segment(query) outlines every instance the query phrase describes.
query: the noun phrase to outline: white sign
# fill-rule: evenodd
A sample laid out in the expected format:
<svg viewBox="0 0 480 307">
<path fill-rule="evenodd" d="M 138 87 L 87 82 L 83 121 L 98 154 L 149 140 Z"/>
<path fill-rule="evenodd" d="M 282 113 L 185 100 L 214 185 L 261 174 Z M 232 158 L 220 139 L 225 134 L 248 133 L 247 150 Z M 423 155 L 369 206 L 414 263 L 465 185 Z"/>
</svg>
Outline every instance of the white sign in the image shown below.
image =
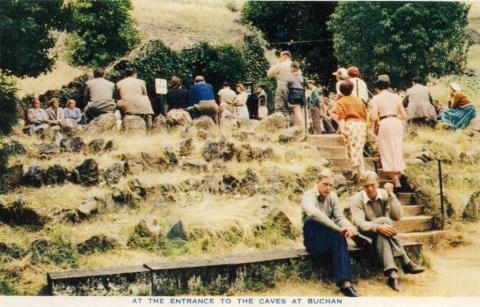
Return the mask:
<svg viewBox="0 0 480 307">
<path fill-rule="evenodd" d="M 156 94 L 166 94 L 167 92 L 167 80 L 165 79 L 160 79 L 156 78 L 155 80 L 155 84 Z"/>
</svg>

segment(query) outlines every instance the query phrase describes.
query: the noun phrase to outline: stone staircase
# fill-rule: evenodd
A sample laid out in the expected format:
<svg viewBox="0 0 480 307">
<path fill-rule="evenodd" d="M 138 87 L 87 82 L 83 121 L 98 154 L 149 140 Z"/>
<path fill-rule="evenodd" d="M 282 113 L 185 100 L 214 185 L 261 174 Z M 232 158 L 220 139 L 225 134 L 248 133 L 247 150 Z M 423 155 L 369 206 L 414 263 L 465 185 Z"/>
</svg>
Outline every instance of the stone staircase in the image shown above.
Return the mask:
<svg viewBox="0 0 480 307">
<path fill-rule="evenodd" d="M 423 214 L 423 208 L 415 203 L 412 191 L 407 193 L 399 193 L 397 196 L 403 207 L 404 211 L 404 216 L 401 221 L 395 222 L 395 226 L 399 232 L 399 236 L 406 242 L 416 242 L 431 245 L 435 245 L 439 239 L 445 235 L 447 231 L 432 229 L 432 217 Z M 330 135 L 309 135 L 307 141 L 316 146 L 321 157 L 330 161 L 330 167 L 336 171 L 347 171 L 351 169 L 347 157 L 344 137 L 336 134 Z M 380 176 L 380 185 L 382 186 L 387 182 L 391 181 L 382 171 L 380 162 L 378 158 L 373 158 L 369 157 L 365 159 L 367 169 L 377 171 Z"/>
</svg>

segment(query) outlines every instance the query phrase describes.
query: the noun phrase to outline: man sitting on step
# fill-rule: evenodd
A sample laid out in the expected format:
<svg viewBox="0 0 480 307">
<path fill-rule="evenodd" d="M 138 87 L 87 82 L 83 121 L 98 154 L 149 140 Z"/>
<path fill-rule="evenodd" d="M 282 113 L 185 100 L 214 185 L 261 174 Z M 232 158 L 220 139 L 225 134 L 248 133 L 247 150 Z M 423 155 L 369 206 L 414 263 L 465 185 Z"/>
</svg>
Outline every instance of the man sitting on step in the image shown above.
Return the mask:
<svg viewBox="0 0 480 307">
<path fill-rule="evenodd" d="M 385 184 L 385 189 L 378 188 L 379 185 L 377 173 L 368 170 L 365 174 L 365 179 L 363 183 L 363 190 L 355 194 L 351 199 L 350 208 L 354 225 L 357 226 L 361 234 L 370 238 L 377 253 L 383 262 L 384 274 L 387 278 L 387 283 L 394 291 L 399 291 L 398 271 L 395 262 L 395 258 L 399 258 L 404 272 L 408 274 L 417 274 L 423 272 L 424 268 L 415 264 L 407 255 L 398 236 L 392 220 L 398 221 L 402 219 L 403 212 L 401 204 L 393 193 L 393 186 L 390 182 Z"/>
<path fill-rule="evenodd" d="M 358 234 L 356 228 L 346 219 L 341 210 L 338 197 L 336 193 L 332 191 L 334 184 L 333 174 L 330 172 L 322 172 L 319 176 L 315 187 L 304 193 L 301 204 L 303 211 L 303 226 L 304 244 L 306 249 L 309 254 L 316 255 L 323 254 L 328 252 L 332 254 L 332 264 L 335 280 L 341 291 L 345 296 L 355 297 L 359 296 L 351 283 L 351 267 L 348 248 L 346 238 L 352 237 Z"/>
</svg>

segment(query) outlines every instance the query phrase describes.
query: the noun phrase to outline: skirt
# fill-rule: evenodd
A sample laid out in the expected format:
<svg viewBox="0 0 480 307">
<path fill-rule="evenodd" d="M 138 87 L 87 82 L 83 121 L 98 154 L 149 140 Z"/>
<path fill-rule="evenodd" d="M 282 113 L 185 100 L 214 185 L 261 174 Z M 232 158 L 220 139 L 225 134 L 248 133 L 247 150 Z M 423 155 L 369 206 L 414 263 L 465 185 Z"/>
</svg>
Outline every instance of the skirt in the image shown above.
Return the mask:
<svg viewBox="0 0 480 307">
<path fill-rule="evenodd" d="M 402 122 L 397 117 L 393 117 L 389 118 L 386 118 L 380 121 L 378 134 L 377 137 L 377 143 L 381 158 L 382 168 L 384 172 L 402 172 L 406 167 L 403 158 L 403 138 L 404 128 Z"/>
<path fill-rule="evenodd" d="M 237 119 L 246 118 L 244 119 L 249 119 L 249 114 L 248 107 L 245 105 L 241 105 L 243 106 L 237 106 L 236 109 L 236 113 Z"/>
<path fill-rule="evenodd" d="M 350 165 L 354 167 L 364 167 L 363 151 L 366 140 L 367 129 L 365 121 L 351 120 L 347 120 L 345 125 L 346 131 L 351 132 L 347 138 L 347 153 L 349 160 Z"/>
<path fill-rule="evenodd" d="M 449 108 L 445 110 L 442 117 L 442 121 L 446 123 L 451 127 L 455 129 L 461 129 L 465 128 L 476 115 L 475 107 L 473 105 L 463 108 L 457 108 L 455 109 Z"/>
</svg>

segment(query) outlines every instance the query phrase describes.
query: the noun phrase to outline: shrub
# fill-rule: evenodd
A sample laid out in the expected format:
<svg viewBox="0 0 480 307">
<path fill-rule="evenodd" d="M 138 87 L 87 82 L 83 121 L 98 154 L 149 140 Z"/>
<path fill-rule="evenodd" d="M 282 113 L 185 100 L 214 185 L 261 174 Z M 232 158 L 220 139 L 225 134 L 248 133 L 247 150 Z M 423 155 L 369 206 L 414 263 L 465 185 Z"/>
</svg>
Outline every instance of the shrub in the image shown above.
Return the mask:
<svg viewBox="0 0 480 307">
<path fill-rule="evenodd" d="M 70 7 L 73 13 L 72 19 L 71 34 L 67 39 L 66 43 L 69 50 L 68 57 L 71 63 L 75 65 L 100 66 L 105 66 L 114 60 L 125 55 L 128 51 L 132 50 L 139 41 L 138 33 L 134 26 L 134 22 L 129 12 L 132 8 L 130 0 L 105 1 L 85 0 L 79 0 L 70 4 Z"/>
<path fill-rule="evenodd" d="M 329 28 L 333 33 L 335 53 L 341 65 L 355 65 L 360 67 L 364 75 L 372 80 L 375 75 L 385 73 L 389 74 L 394 86 L 403 87 L 409 85 L 412 78 L 417 75 L 424 78 L 428 75 L 441 76 L 446 74 L 459 72 L 465 63 L 468 46 L 467 26 L 468 22 L 468 5 L 458 2 L 429 3 L 395 2 L 345 2 L 338 5 L 328 24 Z M 355 30 L 351 29 L 355 24 Z"/>
</svg>

